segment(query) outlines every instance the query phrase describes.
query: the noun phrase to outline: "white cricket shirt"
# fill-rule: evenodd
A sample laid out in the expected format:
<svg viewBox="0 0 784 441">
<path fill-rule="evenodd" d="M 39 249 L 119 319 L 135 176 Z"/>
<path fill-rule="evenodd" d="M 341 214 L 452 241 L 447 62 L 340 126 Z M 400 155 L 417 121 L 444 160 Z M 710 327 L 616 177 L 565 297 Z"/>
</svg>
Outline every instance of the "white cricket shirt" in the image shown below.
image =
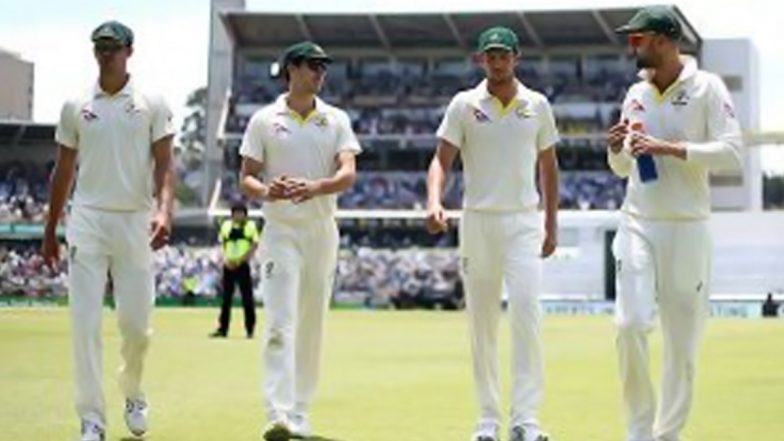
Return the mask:
<svg viewBox="0 0 784 441">
<path fill-rule="evenodd" d="M 343 111 L 316 98 L 315 108 L 305 119 L 287 106 L 287 94 L 283 94 L 273 103 L 257 111 L 251 119 L 245 131 L 240 149 L 241 155 L 263 163 L 262 180 L 269 182 L 282 175 L 316 180 L 334 176 L 338 169 L 337 154 L 346 151 L 358 154 L 362 150 L 352 128 L 348 115 Z M 337 194 L 315 197 L 298 205 L 286 200 L 263 203 L 262 209 L 266 218 L 283 222 L 297 222 L 334 217 L 337 207 Z"/>
<path fill-rule="evenodd" d="M 459 93 L 451 100 L 437 133 L 438 137 L 452 144 L 460 150 L 464 172 L 464 208 L 470 210 L 493 211 L 528 211 L 537 209 L 539 198 L 535 182 L 538 153 L 558 143 L 559 139 L 552 110 L 547 98 L 517 82 L 517 94 L 505 109 L 500 101 L 488 92 L 486 79 L 476 87 Z"/>
<path fill-rule="evenodd" d="M 698 69 L 696 62 L 692 57 L 683 57 L 684 66 L 677 80 L 662 94 L 650 81 L 653 72 L 644 69 L 639 75 L 644 79 L 630 88 L 623 103 L 621 119 L 628 119 L 630 123 L 641 122 L 645 133 L 662 140 L 685 142 L 687 150 L 687 160 L 666 156 L 654 156 L 658 177 L 655 181 L 641 182 L 634 159 L 626 149 L 615 155 L 608 148 L 608 162 L 615 175 L 628 178 L 626 197 L 620 210 L 632 215 L 653 220 L 686 220 L 707 218 L 710 212 L 709 171 L 738 170 L 742 167 L 741 156 L 742 140 L 740 128 L 728 90 L 719 76 Z"/>
<path fill-rule="evenodd" d="M 171 111 L 161 96 L 143 94 L 134 85 L 130 78 L 124 88 L 114 95 L 108 95 L 97 84 L 83 96 L 68 101 L 63 105 L 55 136 L 56 143 L 77 150 L 78 172 L 72 205 L 111 211 L 144 211 L 154 208 L 153 191 L 154 162 L 151 145 L 162 138 L 175 134 Z"/>
</svg>

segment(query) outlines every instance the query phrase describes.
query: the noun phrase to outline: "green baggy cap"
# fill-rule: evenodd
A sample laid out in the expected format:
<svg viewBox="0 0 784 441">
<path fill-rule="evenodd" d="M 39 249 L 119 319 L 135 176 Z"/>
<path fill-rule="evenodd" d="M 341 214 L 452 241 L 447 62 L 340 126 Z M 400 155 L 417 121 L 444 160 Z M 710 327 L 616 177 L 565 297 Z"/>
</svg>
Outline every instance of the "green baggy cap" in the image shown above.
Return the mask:
<svg viewBox="0 0 784 441">
<path fill-rule="evenodd" d="M 675 39 L 680 38 L 682 34 L 682 26 L 674 9 L 669 6 L 660 6 L 658 5 L 645 7 L 640 10 L 630 19 L 628 23 L 616 29 L 616 33 L 627 34 L 641 32 L 652 32 L 665 35 Z"/>
</svg>

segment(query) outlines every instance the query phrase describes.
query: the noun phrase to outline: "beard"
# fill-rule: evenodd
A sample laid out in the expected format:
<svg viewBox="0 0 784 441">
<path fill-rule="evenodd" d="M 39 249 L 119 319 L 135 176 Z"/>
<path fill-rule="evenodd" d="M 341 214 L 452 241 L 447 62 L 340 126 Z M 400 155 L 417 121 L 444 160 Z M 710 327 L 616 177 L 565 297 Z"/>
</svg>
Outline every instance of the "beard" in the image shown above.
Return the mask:
<svg viewBox="0 0 784 441">
<path fill-rule="evenodd" d="M 652 54 L 647 54 L 636 52 L 634 55 L 637 68 L 639 69 L 643 69 L 656 68 L 658 65 L 657 61 Z"/>
</svg>

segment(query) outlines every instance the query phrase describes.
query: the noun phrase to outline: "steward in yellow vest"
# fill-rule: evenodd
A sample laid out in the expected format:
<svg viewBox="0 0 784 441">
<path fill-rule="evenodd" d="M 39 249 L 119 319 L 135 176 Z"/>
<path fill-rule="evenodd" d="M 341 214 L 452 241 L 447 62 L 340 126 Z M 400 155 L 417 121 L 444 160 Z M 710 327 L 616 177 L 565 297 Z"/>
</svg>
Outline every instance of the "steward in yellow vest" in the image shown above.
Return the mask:
<svg viewBox="0 0 784 441">
<path fill-rule="evenodd" d="M 215 337 L 226 337 L 229 329 L 233 294 L 235 289 L 235 285 L 239 285 L 245 316 L 245 330 L 248 338 L 253 338 L 256 319 L 251 272 L 249 262 L 256 250 L 259 239 L 259 233 L 254 221 L 248 219 L 247 207 L 240 202 L 232 206 L 230 219 L 225 220 L 220 226 L 219 239 L 222 248 L 223 260 L 223 295 L 218 327 L 210 336 Z"/>
</svg>

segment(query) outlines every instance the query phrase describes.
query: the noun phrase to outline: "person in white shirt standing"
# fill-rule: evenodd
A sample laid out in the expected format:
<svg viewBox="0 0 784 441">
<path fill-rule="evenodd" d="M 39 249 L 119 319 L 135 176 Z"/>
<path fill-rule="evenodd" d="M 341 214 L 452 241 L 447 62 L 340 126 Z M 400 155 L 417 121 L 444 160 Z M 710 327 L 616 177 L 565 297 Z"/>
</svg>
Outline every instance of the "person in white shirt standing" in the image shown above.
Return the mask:
<svg viewBox="0 0 784 441">
<path fill-rule="evenodd" d="M 740 170 L 742 140 L 738 121 L 727 89 L 718 76 L 698 69 L 695 60 L 680 55 L 678 41 L 682 34 L 682 25 L 671 7 L 653 6 L 642 9 L 616 32 L 625 34 L 636 58 L 642 80 L 629 89 L 622 106 L 621 121 L 609 130 L 608 163 L 615 174 L 628 179 L 626 196 L 621 209 L 621 221 L 613 246 L 616 263 L 618 290 L 615 315 L 620 372 L 627 417 L 627 441 L 677 441 L 691 406 L 698 345 L 708 312 L 712 246 L 708 222 L 710 211 L 709 173 L 718 170 Z M 649 368 L 648 335 L 654 325 L 658 309 L 663 335 L 663 373 L 658 413 Z"/>
<path fill-rule="evenodd" d="M 427 227 L 431 233 L 445 232 L 448 226 L 441 200 L 446 176 L 458 154 L 462 157 L 465 193 L 459 233 L 462 274 L 466 282 L 466 300 L 470 324 L 474 374 L 481 413 L 472 441 L 498 441 L 501 421 L 498 367 L 498 329 L 503 289 L 507 291 L 512 344 L 512 403 L 509 434 L 510 441 L 544 441 L 549 438 L 540 429 L 537 413 L 544 394 L 544 370 L 540 328 L 541 314 L 539 300 L 542 260 L 554 252 L 557 242 L 558 166 L 554 146 L 559 140 L 552 110 L 546 97 L 525 87 L 514 77 L 520 54 L 517 36 L 511 29 L 493 26 L 479 36 L 478 55 L 487 78 L 475 88 L 458 93 L 449 104 L 437 134 L 439 142 L 428 172 L 428 202 Z M 537 169 L 544 198 L 544 229 L 539 209 L 540 200 L 536 185 Z"/>
<path fill-rule="evenodd" d="M 150 319 L 154 302 L 154 285 L 152 251 L 168 242 L 172 214 L 173 186 L 171 163 L 171 145 L 174 132 L 171 112 L 161 97 L 144 93 L 136 86 L 127 70 L 127 62 L 133 51 L 133 32 L 126 26 L 113 20 L 99 25 L 91 35 L 99 71 L 98 83 L 84 94 L 64 104 L 55 136 L 58 146 L 58 157 L 51 181 L 48 219 L 46 224 L 42 252 L 49 265 L 55 265 L 59 258 L 59 247 L 55 231 L 75 179 L 76 183 L 66 235 L 69 257 L 69 298 L 73 328 L 77 412 L 82 422 L 81 441 L 103 441 L 105 437 L 106 414 L 102 384 L 102 356 L 101 329 L 103 300 L 108 272 L 112 276 L 122 347 L 123 366 L 120 372 L 120 385 L 125 396 L 125 420 L 130 431 L 138 437 L 147 431 L 148 404 L 141 387 L 143 367 L 151 333 Z"/>
<path fill-rule="evenodd" d="M 281 73 L 288 84 L 288 92 L 279 96 L 275 102 L 257 111 L 248 124 L 240 149 L 243 158 L 240 178 L 242 191 L 249 197 L 263 201 L 265 225 L 260 247 L 262 257 L 262 293 L 266 312 L 263 341 L 263 355 L 265 371 L 264 391 L 268 423 L 264 430 L 264 438 L 270 441 L 285 440 L 292 436 L 309 436 L 311 432 L 308 411 L 316 390 L 320 364 L 323 325 L 333 286 L 339 240 L 335 218 L 337 194 L 352 186 L 356 175 L 355 156 L 362 151 L 345 112 L 322 101 L 317 96 L 323 85 L 330 58 L 318 44 L 306 41 L 287 47 L 281 58 Z"/>
</svg>

